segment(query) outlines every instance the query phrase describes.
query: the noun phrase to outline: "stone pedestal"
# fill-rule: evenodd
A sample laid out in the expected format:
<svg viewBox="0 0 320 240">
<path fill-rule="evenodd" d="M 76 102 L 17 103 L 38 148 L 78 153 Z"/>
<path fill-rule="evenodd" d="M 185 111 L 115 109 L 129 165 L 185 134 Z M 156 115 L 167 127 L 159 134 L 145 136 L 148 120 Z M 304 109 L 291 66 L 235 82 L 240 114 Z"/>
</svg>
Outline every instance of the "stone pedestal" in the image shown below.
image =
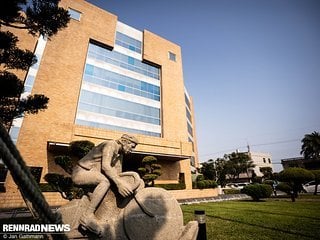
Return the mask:
<svg viewBox="0 0 320 240">
<path fill-rule="evenodd" d="M 69 239 L 97 239 L 120 240 L 178 240 L 196 240 L 198 229 L 198 223 L 195 221 L 189 222 L 185 227 L 183 224 L 183 216 L 182 211 L 177 201 L 170 193 L 163 189 L 159 188 L 143 188 L 136 182 L 141 180 L 124 173 L 123 176 L 136 190 L 134 195 L 128 198 L 124 198 L 119 195 L 115 186 L 112 186 L 99 206 L 95 213 L 99 226 L 103 230 L 101 238 L 90 231 L 83 231 L 79 225 L 79 220 L 89 203 L 89 199 L 86 195 L 81 199 L 76 199 L 67 204 L 59 209 L 65 224 L 70 224 L 71 230 L 68 234 Z"/>
</svg>

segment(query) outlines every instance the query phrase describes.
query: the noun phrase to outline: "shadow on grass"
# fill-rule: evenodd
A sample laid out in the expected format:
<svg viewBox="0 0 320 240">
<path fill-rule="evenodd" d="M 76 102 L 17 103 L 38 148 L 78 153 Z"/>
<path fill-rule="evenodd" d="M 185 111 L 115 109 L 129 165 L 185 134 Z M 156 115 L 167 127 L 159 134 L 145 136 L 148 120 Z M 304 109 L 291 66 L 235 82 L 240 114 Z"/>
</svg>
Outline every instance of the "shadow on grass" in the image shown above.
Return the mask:
<svg viewBox="0 0 320 240">
<path fill-rule="evenodd" d="M 298 237 L 298 236 L 310 238 L 314 239 L 314 236 L 310 235 L 303 234 L 296 232 L 285 230 L 280 229 L 272 227 L 257 225 L 259 224 L 254 224 L 238 220 L 234 219 L 224 218 L 224 217 L 207 214 L 206 213 L 206 217 L 211 218 L 219 219 L 222 220 L 237 223 L 246 225 L 250 226 L 257 227 L 269 230 L 281 232 L 282 233 L 291 234 Z M 183 211 L 187 213 L 193 214 L 193 212 L 191 211 Z"/>
<path fill-rule="evenodd" d="M 272 215 L 278 215 L 282 216 L 281 215 L 285 216 L 296 217 L 308 219 L 315 220 L 320 220 L 320 218 L 318 217 L 310 217 L 298 215 L 291 214 L 285 213 L 272 213 L 268 211 L 257 210 L 255 209 L 249 210 L 251 209 L 246 209 L 246 212 L 260 213 Z M 221 206 L 218 208 L 232 210 L 234 211 L 237 211 L 238 209 L 226 207 Z M 241 211 L 244 209 L 239 209 L 239 211 Z"/>
</svg>

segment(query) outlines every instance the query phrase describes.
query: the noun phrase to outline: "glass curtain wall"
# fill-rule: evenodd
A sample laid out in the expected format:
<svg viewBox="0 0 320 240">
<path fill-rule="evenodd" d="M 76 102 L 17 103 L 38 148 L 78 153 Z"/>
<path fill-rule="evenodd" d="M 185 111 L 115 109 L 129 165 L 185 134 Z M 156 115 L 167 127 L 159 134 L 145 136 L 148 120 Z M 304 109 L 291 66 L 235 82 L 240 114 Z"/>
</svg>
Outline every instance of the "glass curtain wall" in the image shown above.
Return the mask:
<svg viewBox="0 0 320 240">
<path fill-rule="evenodd" d="M 79 100 L 76 119 L 76 124 L 95 127 L 160 137 L 161 133 L 160 108 L 160 69 L 142 62 L 142 57 L 141 53 L 142 45 L 142 33 L 138 31 L 138 36 L 141 35 L 141 40 L 135 38 L 126 33 L 126 26 L 122 23 L 122 32 L 117 31 L 115 45 L 113 51 L 103 47 L 91 41 L 89 45 Z"/>
</svg>

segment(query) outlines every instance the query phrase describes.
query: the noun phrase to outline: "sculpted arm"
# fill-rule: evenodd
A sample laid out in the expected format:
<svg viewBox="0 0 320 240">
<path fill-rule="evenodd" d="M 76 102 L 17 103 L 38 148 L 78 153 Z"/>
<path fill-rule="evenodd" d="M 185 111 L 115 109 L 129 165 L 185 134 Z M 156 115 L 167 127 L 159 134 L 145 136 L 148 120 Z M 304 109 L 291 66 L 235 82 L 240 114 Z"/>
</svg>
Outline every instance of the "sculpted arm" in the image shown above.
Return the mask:
<svg viewBox="0 0 320 240">
<path fill-rule="evenodd" d="M 108 144 L 103 148 L 102 157 L 102 169 L 103 173 L 117 185 L 119 193 L 123 196 L 125 197 L 130 195 L 131 193 L 132 195 L 132 191 L 130 188 L 121 178 L 118 174 L 116 169 L 112 166 L 112 162 L 114 155 L 117 155 L 118 150 L 116 145 Z"/>
</svg>

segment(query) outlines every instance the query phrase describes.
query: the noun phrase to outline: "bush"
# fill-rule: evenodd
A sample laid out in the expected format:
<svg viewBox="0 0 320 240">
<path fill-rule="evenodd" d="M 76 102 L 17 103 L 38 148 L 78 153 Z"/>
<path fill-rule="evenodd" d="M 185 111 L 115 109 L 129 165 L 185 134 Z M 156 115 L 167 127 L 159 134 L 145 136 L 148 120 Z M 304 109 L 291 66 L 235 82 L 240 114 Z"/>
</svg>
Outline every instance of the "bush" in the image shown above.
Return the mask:
<svg viewBox="0 0 320 240">
<path fill-rule="evenodd" d="M 80 159 L 82 158 L 95 146 L 94 143 L 91 142 L 87 140 L 82 140 L 78 141 L 74 141 L 70 143 L 70 148 L 71 154 L 79 158 Z"/>
<path fill-rule="evenodd" d="M 264 184 L 268 184 L 267 185 L 273 186 L 274 182 L 273 180 L 266 180 L 262 183 Z"/>
<path fill-rule="evenodd" d="M 280 176 L 280 181 L 287 182 L 291 182 L 294 184 L 301 184 L 305 182 L 310 181 L 314 179 L 314 176 L 312 172 L 308 170 L 301 168 L 290 168 L 286 169 L 281 172 L 280 173 L 279 178 Z"/>
<path fill-rule="evenodd" d="M 224 189 L 223 192 L 224 190 L 224 194 L 240 194 L 240 189 Z"/>
<path fill-rule="evenodd" d="M 58 192 L 57 188 L 48 183 L 40 183 L 39 185 L 41 192 Z"/>
<path fill-rule="evenodd" d="M 279 175 L 279 179 L 280 181 L 288 183 L 289 186 L 292 187 L 292 201 L 294 202 L 297 197 L 299 192 L 303 191 L 303 189 L 302 184 L 315 178 L 314 174 L 310 171 L 302 168 L 288 168 L 282 171 L 281 171 Z"/>
<path fill-rule="evenodd" d="M 204 189 L 206 187 L 206 183 L 203 179 L 202 181 L 199 181 L 195 184 L 197 184 L 197 188 L 200 189 Z"/>
<path fill-rule="evenodd" d="M 206 184 L 206 188 L 214 188 L 218 187 L 218 185 L 215 181 L 211 180 L 204 180 L 205 184 Z"/>
<path fill-rule="evenodd" d="M 196 181 L 196 182 L 205 180 L 204 176 L 201 174 L 197 176 Z"/>
<path fill-rule="evenodd" d="M 81 198 L 84 194 L 83 188 L 79 188 L 74 186 L 71 178 L 69 177 L 65 177 L 62 175 L 54 173 L 47 173 L 44 178 L 48 183 L 48 185 L 45 184 L 41 186 L 41 190 L 44 191 L 55 191 L 59 192 L 64 199 L 67 199 L 71 201 L 73 199 L 77 198 Z"/>
<path fill-rule="evenodd" d="M 292 192 L 292 188 L 289 184 L 282 182 L 280 183 L 276 186 L 276 190 L 278 190 L 284 192 L 289 195 L 290 195 L 291 190 Z"/>
<path fill-rule="evenodd" d="M 203 189 L 212 188 L 216 188 L 218 185 L 215 181 L 211 180 L 199 180 L 201 181 L 197 181 L 193 186 L 194 188 Z M 200 177 L 199 179 L 201 179 Z"/>
<path fill-rule="evenodd" d="M 156 184 L 153 186 L 161 188 L 168 190 L 182 190 L 186 188 L 185 183 L 179 183 L 177 184 Z"/>
<path fill-rule="evenodd" d="M 262 198 L 267 198 L 271 196 L 272 192 L 272 188 L 270 185 L 264 184 L 252 184 L 254 185 L 249 185 L 244 187 L 240 192 L 248 195 L 255 201 L 259 201 Z"/>
</svg>

